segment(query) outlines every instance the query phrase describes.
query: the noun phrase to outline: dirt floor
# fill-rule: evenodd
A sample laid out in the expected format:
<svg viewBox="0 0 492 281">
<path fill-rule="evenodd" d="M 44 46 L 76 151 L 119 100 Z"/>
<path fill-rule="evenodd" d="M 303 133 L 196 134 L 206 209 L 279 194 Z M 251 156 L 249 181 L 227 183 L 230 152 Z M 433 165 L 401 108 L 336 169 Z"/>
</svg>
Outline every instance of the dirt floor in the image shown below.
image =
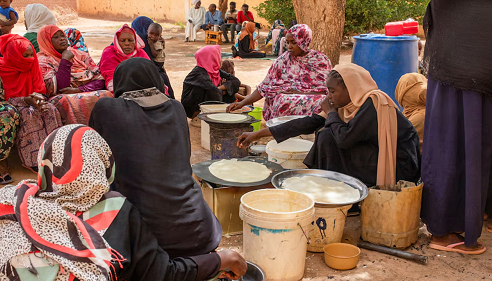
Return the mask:
<svg viewBox="0 0 492 281">
<path fill-rule="evenodd" d="M 444 281 L 457 280 L 492 280 L 492 250 L 491 250 L 480 256 L 468 256 L 460 254 L 440 252 L 428 248 L 429 239 L 426 230 L 422 227 L 418 242 L 407 250 L 410 252 L 429 256 L 428 265 L 421 265 L 398 258 L 363 249 L 356 269 L 342 272 L 333 270 L 325 265 L 322 254 L 308 253 L 306 257 L 306 266 L 304 280 L 440 280 Z M 178 26 L 170 24 L 163 24 L 165 30 L 163 34 L 166 40 L 166 68 L 176 95 L 180 99 L 183 80 L 195 65 L 195 61 L 192 55 L 200 48 L 205 45 L 203 32 L 199 33 L 198 41 L 193 43 L 183 43 L 185 31 Z M 98 61 L 104 48 L 112 42 L 114 32 L 124 23 L 80 18 L 70 23 L 70 27 L 76 27 L 82 31 L 93 58 Z M 267 60 L 250 59 L 236 62 L 236 74 L 242 82 L 254 88 L 262 81 L 273 61 Z M 200 129 L 190 126 L 190 132 L 192 147 L 191 164 L 202 162 L 210 159 L 210 152 L 201 147 L 200 134 Z M 347 222 L 344 233 L 343 242 L 356 244 L 360 235 L 360 217 L 350 217 Z M 29 178 L 33 178 L 37 176 L 22 167 L 15 150 L 9 159 L 13 178 L 17 181 Z M 242 252 L 242 235 L 229 237 L 224 237 L 221 248 L 229 248 Z M 492 249 L 492 238 L 492 234 L 484 230 L 481 240 L 485 245 Z M 341 63 L 351 62 L 351 51 L 342 51 Z M 13 32 L 23 35 L 25 31 L 23 24 L 18 24 Z M 226 44 L 221 46 L 223 52 L 230 52 L 231 44 Z M 268 34 L 262 31 L 260 36 L 264 37 Z M 256 106 L 263 106 L 260 101 Z"/>
</svg>

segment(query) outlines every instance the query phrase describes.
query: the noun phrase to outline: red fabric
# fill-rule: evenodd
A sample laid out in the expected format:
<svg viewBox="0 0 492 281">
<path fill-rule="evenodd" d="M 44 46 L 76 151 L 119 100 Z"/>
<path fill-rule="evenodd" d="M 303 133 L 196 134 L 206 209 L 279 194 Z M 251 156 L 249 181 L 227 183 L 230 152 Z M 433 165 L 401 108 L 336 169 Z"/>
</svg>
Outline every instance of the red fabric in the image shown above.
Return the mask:
<svg viewBox="0 0 492 281">
<path fill-rule="evenodd" d="M 0 78 L 2 79 L 5 92 L 5 100 L 16 97 L 26 97 L 35 92 L 43 94 L 46 94 L 46 90 L 36 53 L 31 43 L 25 38 L 15 34 L 10 34 L 6 35 L 0 36 L 0 53 L 4 56 L 0 58 Z M 34 53 L 34 57 L 30 58 L 25 58 L 21 55 L 27 50 L 30 45 Z"/>
<path fill-rule="evenodd" d="M 244 15 L 243 11 L 239 11 L 238 13 L 237 20 L 238 24 L 241 24 L 245 21 L 254 21 L 254 18 L 252 12 L 248 11 L 247 14 L 250 19 L 250 20 Z"/>
<path fill-rule="evenodd" d="M 219 45 L 215 45 L 211 46 L 206 46 L 202 48 L 195 53 L 195 58 L 197 62 L 197 66 L 204 68 L 208 73 L 214 85 L 219 86 L 221 79 L 220 75 L 221 59 L 221 49 Z"/>
<path fill-rule="evenodd" d="M 111 82 L 112 82 L 116 68 L 120 63 L 130 58 L 135 57 L 140 57 L 150 59 L 144 50 L 145 44 L 141 38 L 137 35 L 135 31 L 126 24 L 116 32 L 113 41 L 113 45 L 106 47 L 103 52 L 101 58 L 99 65 L 101 71 L 104 78 L 106 82 L 106 87 Z M 135 51 L 128 55 L 124 53 L 119 45 L 118 37 L 124 32 L 128 32 L 134 35 L 135 41 Z"/>
<path fill-rule="evenodd" d="M 15 214 L 14 206 L 8 205 L 0 204 L 0 216 Z"/>
<path fill-rule="evenodd" d="M 48 25 L 43 27 L 38 31 L 37 36 L 37 40 L 39 47 L 40 51 L 53 58 L 59 63 L 61 62 L 62 54 L 55 50 L 52 44 L 52 38 L 56 32 L 60 31 L 64 33 L 61 29 L 54 25 Z M 74 49 L 69 46 L 69 50 L 74 54 L 74 58 L 71 60 L 72 64 L 72 68 L 71 68 L 73 72 L 82 72 L 86 71 L 88 67 L 84 61 L 87 59 L 88 53 Z"/>
</svg>

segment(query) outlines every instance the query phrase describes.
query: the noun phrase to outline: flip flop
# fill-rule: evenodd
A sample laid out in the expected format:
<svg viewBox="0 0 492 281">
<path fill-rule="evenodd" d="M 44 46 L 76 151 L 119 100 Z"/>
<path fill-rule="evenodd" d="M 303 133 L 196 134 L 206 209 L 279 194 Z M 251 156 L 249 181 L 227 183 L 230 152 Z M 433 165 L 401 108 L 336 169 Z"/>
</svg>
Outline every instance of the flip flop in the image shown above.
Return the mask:
<svg viewBox="0 0 492 281">
<path fill-rule="evenodd" d="M 436 244 L 432 244 L 434 243 L 429 244 L 429 247 L 436 250 L 451 252 L 455 252 L 463 254 L 473 255 L 477 255 L 482 254 L 486 251 L 486 247 L 484 245 L 482 248 L 475 250 L 469 251 L 456 248 L 455 247 L 466 244 L 464 242 L 461 242 L 457 243 L 451 244 L 447 246 L 443 246 Z"/>
<path fill-rule="evenodd" d="M 491 229 L 487 227 L 485 227 L 488 232 L 492 233 L 492 229 Z"/>
<path fill-rule="evenodd" d="M 2 176 L 0 174 L 0 185 L 3 185 L 12 183 L 14 181 L 10 175 L 8 174 L 10 173 L 6 173 L 6 174 Z"/>
</svg>

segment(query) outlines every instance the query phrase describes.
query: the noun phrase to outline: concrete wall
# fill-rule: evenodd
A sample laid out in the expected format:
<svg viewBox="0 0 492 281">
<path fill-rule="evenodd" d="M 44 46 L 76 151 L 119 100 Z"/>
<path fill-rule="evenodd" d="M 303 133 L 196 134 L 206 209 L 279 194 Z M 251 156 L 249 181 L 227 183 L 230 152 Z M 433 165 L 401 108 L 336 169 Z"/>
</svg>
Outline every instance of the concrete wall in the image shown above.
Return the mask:
<svg viewBox="0 0 492 281">
<path fill-rule="evenodd" d="M 187 14 L 191 5 L 192 0 L 77 0 L 77 8 L 79 15 L 94 18 L 99 18 L 109 20 L 130 20 L 140 15 L 144 15 L 152 18 L 158 21 L 185 22 Z M 256 21 L 266 24 L 265 20 L 259 18 L 256 12 L 252 7 L 259 5 L 264 0 L 239 0 L 234 2 L 236 2 L 239 9 L 245 3 L 249 5 L 250 9 L 253 13 Z M 218 0 L 202 0 L 202 4 L 206 9 L 212 3 L 218 4 Z M 46 0 L 49 1 L 64 1 L 62 0 Z"/>
<path fill-rule="evenodd" d="M 71 8 L 76 9 L 77 4 L 77 0 L 13 0 L 12 3 L 12 7 L 17 10 L 22 10 L 29 4 L 37 3 L 42 4 L 48 7 L 49 8 L 53 8 L 57 6 L 60 6 L 64 8 Z"/>
</svg>

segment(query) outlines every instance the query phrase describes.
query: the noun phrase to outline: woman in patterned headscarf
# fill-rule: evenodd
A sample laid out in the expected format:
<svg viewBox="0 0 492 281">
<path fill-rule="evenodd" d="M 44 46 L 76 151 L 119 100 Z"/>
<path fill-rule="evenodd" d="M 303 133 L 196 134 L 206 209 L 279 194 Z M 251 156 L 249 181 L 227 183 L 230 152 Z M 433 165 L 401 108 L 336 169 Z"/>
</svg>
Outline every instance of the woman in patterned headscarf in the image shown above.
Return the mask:
<svg viewBox="0 0 492 281">
<path fill-rule="evenodd" d="M 265 97 L 265 102 L 263 110 L 263 116 L 266 121 L 276 117 L 292 115 L 308 115 L 321 112 L 320 104 L 326 95 L 327 91 L 325 82 L 332 68 L 330 60 L 323 53 L 309 49 L 312 39 L 312 31 L 307 25 L 301 24 L 292 27 L 286 36 L 286 40 L 288 44 L 288 51 L 278 58 L 273 64 L 264 80 L 250 96 L 241 102 L 235 103 L 230 106 L 228 110 L 232 111 L 255 102 Z"/>
<path fill-rule="evenodd" d="M 105 91 L 105 82 L 100 70 L 89 54 L 83 51 L 71 47 L 65 33 L 61 29 L 54 25 L 48 25 L 41 28 L 37 34 L 38 42 L 41 51 L 38 53 L 39 64 L 43 77 L 46 89 L 46 94 L 52 104 L 57 107 L 62 117 L 63 124 L 87 124 L 92 108 L 99 98 L 104 97 L 114 97 L 109 91 Z"/>
<path fill-rule="evenodd" d="M 43 280 L 48 281 L 89 280 L 97 281 L 122 279 L 127 280 L 181 280 L 185 281 L 206 280 L 218 275 L 219 270 L 230 268 L 240 275 L 246 273 L 245 264 L 239 267 L 234 263 L 239 260 L 239 255 L 231 251 L 182 258 L 170 259 L 168 254 L 158 246 L 156 238 L 151 234 L 141 219 L 137 210 L 118 192 L 109 192 L 109 187 L 114 178 L 115 170 L 113 154 L 107 143 L 95 130 L 82 125 L 67 125 L 53 132 L 41 146 L 38 154 L 39 172 L 37 181 L 31 180 L 23 181 L 16 186 L 8 186 L 0 190 L 0 216 L 2 220 L 0 227 L 0 280 Z"/>
</svg>

